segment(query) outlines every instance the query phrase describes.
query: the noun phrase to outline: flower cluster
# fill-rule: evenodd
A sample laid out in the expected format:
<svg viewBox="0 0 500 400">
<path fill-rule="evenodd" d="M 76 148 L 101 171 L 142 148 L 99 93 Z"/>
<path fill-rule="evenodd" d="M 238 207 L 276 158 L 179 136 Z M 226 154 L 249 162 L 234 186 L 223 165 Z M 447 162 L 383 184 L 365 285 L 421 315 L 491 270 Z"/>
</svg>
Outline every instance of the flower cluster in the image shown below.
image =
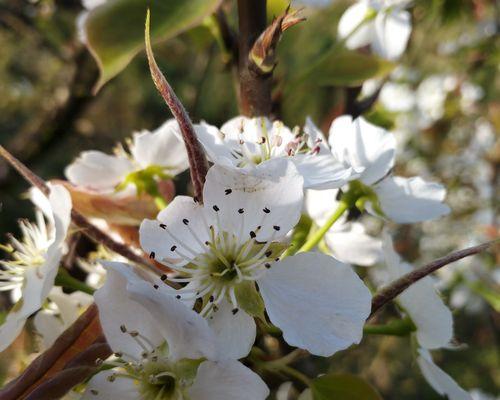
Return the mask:
<svg viewBox="0 0 500 400">
<path fill-rule="evenodd" d="M 105 357 L 84 361 L 88 379 L 71 393 L 82 400 L 240 400 L 289 399 L 294 384 L 282 381 L 278 390 L 267 374 L 295 378 L 303 391 L 293 399 L 334 398 L 333 394 L 317 385 L 326 375 L 311 379 L 289 365 L 304 355 L 329 357 L 360 344 L 366 332 L 410 336 L 410 351 L 424 378 L 437 393 L 452 400 L 472 399 L 471 395 L 434 363 L 431 351 L 457 349 L 452 312 L 440 296 L 436 279 L 420 276 L 385 302 L 395 301 L 390 323 L 367 323 L 378 310 L 377 299 L 416 269 L 401 258 L 393 241 L 399 224 L 414 224 L 438 220 L 451 212 L 445 186 L 428 179 L 430 171 L 399 168 L 406 154 L 399 132 L 404 124 L 426 129 L 444 116 L 448 95 L 459 90 L 461 109 L 468 110 L 484 95 L 474 84 L 438 74 L 412 85 L 398 81 L 411 72 L 398 68 L 386 79 L 381 74 L 351 90 L 366 98 L 379 96 L 383 110 L 399 115 L 395 130 L 378 124 L 380 115 L 349 113 L 348 106 L 329 120 L 329 130 L 324 132 L 308 117 L 302 126 L 289 127 L 282 121 L 265 116 L 236 116 L 218 127 L 203 121 L 191 127 L 188 116 L 171 105 L 174 95 L 166 101 L 177 119 L 168 120 L 154 131 L 138 131 L 110 154 L 95 150 L 81 152 L 65 170 L 66 181 L 54 181 L 30 190 L 29 195 L 36 208 L 36 222 L 20 221 L 21 236 L 0 247 L 8 255 L 0 264 L 0 291 L 9 291 L 12 306 L 0 325 L 0 351 L 6 350 L 18 337 L 31 316 L 40 351 L 50 348 L 93 302 L 99 311 L 93 321 L 98 344 L 109 347 Z M 391 66 L 405 52 L 412 30 L 409 0 L 359 0 L 345 9 L 336 28 L 341 57 L 361 56 L 380 66 Z M 82 0 L 85 10 L 77 21 L 80 40 L 89 45 L 89 21 L 119 7 L 117 2 Z M 190 167 L 196 196 L 176 195 L 176 181 Z M 273 47 L 287 28 L 284 17 L 273 21 Z M 148 58 L 157 88 L 161 85 L 151 62 L 148 12 L 147 31 Z M 98 244 L 79 249 L 81 230 Z M 328 6 L 329 0 L 300 0 L 301 4 L 313 7 Z M 205 154 L 208 160 L 196 160 L 193 149 Z M 189 193 L 191 187 L 185 185 L 179 193 Z"/>
</svg>

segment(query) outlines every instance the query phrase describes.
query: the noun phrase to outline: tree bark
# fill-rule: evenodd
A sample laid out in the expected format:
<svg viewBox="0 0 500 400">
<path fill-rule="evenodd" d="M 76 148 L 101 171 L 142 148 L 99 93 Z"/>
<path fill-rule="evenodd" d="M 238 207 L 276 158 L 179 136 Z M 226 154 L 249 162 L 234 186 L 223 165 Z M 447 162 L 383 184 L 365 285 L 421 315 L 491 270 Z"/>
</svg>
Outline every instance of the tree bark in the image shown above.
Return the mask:
<svg viewBox="0 0 500 400">
<path fill-rule="evenodd" d="M 250 116 L 270 116 L 272 107 L 271 94 L 272 74 L 261 74 L 251 69 L 248 60 L 249 54 L 256 40 L 265 29 L 267 24 L 266 13 L 266 0 L 238 0 L 239 36 L 239 70 L 240 92 L 240 109 L 243 115 Z"/>
</svg>

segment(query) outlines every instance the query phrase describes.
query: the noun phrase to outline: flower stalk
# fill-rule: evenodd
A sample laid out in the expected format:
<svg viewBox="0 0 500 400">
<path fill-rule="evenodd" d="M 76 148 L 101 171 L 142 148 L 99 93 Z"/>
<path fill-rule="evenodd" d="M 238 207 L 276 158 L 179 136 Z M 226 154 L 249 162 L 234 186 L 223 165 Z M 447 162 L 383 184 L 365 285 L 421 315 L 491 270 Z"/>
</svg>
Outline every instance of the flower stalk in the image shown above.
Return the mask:
<svg viewBox="0 0 500 400">
<path fill-rule="evenodd" d="M 316 246 L 317 246 L 324 236 L 328 231 L 334 224 L 344 213 L 349 208 L 349 204 L 345 201 L 341 200 L 336 210 L 335 211 L 320 229 L 317 230 L 301 247 L 298 252 L 304 252 L 312 250 Z"/>
</svg>

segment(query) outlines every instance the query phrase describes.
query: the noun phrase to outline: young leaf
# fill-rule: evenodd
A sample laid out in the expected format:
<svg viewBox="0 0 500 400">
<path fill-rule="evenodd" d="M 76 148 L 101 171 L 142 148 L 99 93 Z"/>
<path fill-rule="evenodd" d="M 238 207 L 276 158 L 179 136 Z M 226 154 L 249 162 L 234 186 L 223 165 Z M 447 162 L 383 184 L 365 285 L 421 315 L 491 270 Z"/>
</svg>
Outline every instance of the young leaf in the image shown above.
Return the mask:
<svg viewBox="0 0 500 400">
<path fill-rule="evenodd" d="M 90 11 L 83 24 L 83 28 L 87 46 L 95 58 L 100 68 L 101 75 L 95 89 L 97 90 L 124 69 L 137 53 L 144 48 L 144 23 L 146 12 L 149 6 L 154 22 L 151 31 L 152 42 L 158 42 L 167 40 L 201 23 L 205 17 L 211 14 L 221 2 L 221 0 L 171 0 L 167 1 L 153 0 L 116 0 L 108 2 Z"/>
</svg>

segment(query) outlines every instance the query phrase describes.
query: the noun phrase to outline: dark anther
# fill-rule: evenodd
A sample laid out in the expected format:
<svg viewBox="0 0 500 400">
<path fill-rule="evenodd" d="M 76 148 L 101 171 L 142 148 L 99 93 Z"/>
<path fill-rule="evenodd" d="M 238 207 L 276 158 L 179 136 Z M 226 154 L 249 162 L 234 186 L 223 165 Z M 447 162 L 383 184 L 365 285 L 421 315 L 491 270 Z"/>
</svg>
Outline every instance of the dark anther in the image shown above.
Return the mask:
<svg viewBox="0 0 500 400">
<path fill-rule="evenodd" d="M 234 315 L 240 310 L 238 308 L 234 308 L 233 310 L 232 308 L 232 314 Z"/>
<path fill-rule="evenodd" d="M 256 233 L 254 231 L 250 231 L 250 236 L 251 238 L 255 238 L 256 237 Z"/>
<path fill-rule="evenodd" d="M 273 226 L 273 229 L 277 231 L 281 230 L 280 229 L 280 226 L 275 226 L 277 225 Z"/>
<path fill-rule="evenodd" d="M 209 241 L 205 241 L 205 245 L 208 246 L 209 246 L 210 242 Z"/>
<path fill-rule="evenodd" d="M 161 229 L 166 229 L 166 224 L 161 223 L 160 225 L 159 225 Z"/>
<path fill-rule="evenodd" d="M 239 208 L 241 209 L 238 209 L 238 213 L 240 213 L 240 214 L 244 213 L 244 209 L 243 208 Z"/>
<path fill-rule="evenodd" d="M 149 257 L 152 259 L 156 258 L 155 257 L 155 252 L 154 251 L 150 253 Z"/>
<path fill-rule="evenodd" d="M 266 214 L 270 213 L 270 209 L 267 207 L 266 206 L 263 210 Z"/>
<path fill-rule="evenodd" d="M 122 333 L 126 333 L 127 331 L 127 330 L 125 325 L 122 325 L 121 324 L 120 329 Z"/>
<path fill-rule="evenodd" d="M 169 249 L 173 252 L 176 250 L 177 246 L 175 245 L 174 245 Z"/>
<path fill-rule="evenodd" d="M 181 299 L 181 295 L 176 295 L 177 300 L 178 299 Z"/>
<path fill-rule="evenodd" d="M 269 263 L 265 263 L 264 265 L 267 269 L 271 268 L 271 264 Z"/>
<path fill-rule="evenodd" d="M 266 257 L 270 257 L 272 253 L 272 250 L 270 250 L 266 252 L 265 255 Z"/>
<path fill-rule="evenodd" d="M 154 289 L 158 289 L 160 287 L 156 284 L 153 285 Z"/>
<path fill-rule="evenodd" d="M 232 193 L 232 189 L 225 189 L 225 194 L 228 195 Z"/>
<path fill-rule="evenodd" d="M 218 212 L 219 211 L 219 207 L 216 205 L 214 205 L 213 208 L 214 211 Z"/>
<path fill-rule="evenodd" d="M 163 282 L 164 281 L 167 279 L 167 275 L 166 274 L 162 274 L 160 278 Z"/>
<path fill-rule="evenodd" d="M 193 199 L 194 202 L 196 203 L 200 202 L 199 201 L 198 197 L 194 196 Z"/>
<path fill-rule="evenodd" d="M 188 225 L 189 221 L 188 219 L 183 219 L 182 222 L 186 225 Z"/>
<path fill-rule="evenodd" d="M 212 302 L 215 300 L 213 295 L 212 294 L 209 298 L 209 301 Z"/>
</svg>

